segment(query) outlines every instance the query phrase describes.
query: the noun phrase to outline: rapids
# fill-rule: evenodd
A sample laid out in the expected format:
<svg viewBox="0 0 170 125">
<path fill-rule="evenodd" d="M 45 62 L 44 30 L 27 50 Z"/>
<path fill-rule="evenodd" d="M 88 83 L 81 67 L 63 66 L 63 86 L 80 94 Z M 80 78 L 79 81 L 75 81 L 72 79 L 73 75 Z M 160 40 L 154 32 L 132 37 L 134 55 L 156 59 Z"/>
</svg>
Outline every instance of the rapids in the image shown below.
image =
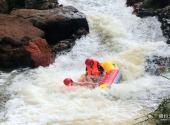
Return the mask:
<svg viewBox="0 0 170 125">
<path fill-rule="evenodd" d="M 144 72 L 145 61 L 145 57 L 153 54 L 166 56 L 170 55 L 169 49 L 162 34 L 159 23 L 156 17 L 141 19 L 132 14 L 132 8 L 127 8 L 125 4 L 126 0 L 60 0 L 59 2 L 65 5 L 72 5 L 81 11 L 86 14 L 90 28 L 90 34 L 76 41 L 76 44 L 70 52 L 56 57 L 55 63 L 46 68 L 40 67 L 36 69 L 23 69 L 23 71 L 14 71 L 10 73 L 0 73 L 0 85 L 3 89 L 0 93 L 6 93 L 10 95 L 10 99 L 6 103 L 0 114 L 0 125 L 88 125 L 132 125 L 136 117 L 142 116 L 156 108 L 162 98 L 170 96 L 170 86 L 169 81 L 158 76 L 151 76 Z M 123 80 L 121 84 L 115 84 L 111 89 L 105 90 L 101 90 L 98 88 L 91 90 L 84 88 L 66 89 L 63 84 L 63 78 L 70 77 L 76 80 L 85 72 L 84 60 L 88 57 L 98 59 L 99 61 L 110 60 L 116 62 L 121 68 L 123 75 Z"/>
</svg>

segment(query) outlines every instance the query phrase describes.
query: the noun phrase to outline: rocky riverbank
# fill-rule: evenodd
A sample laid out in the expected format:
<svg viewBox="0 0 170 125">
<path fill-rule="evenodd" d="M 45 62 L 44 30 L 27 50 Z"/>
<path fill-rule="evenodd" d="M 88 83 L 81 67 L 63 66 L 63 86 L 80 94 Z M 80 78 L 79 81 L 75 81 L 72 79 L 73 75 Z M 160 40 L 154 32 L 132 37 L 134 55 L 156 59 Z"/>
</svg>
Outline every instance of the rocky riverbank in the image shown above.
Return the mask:
<svg viewBox="0 0 170 125">
<path fill-rule="evenodd" d="M 0 59 L 1 57 L 0 68 L 3 70 L 10 69 L 14 69 L 22 67 L 28 67 L 47 66 L 55 61 L 55 55 L 62 51 L 70 49 L 74 46 L 76 40 L 89 33 L 88 23 L 84 14 L 79 11 L 75 8 L 71 6 L 67 6 L 59 5 L 57 0 L 0 0 Z"/>
<path fill-rule="evenodd" d="M 133 13 L 142 18 L 144 18 L 150 16 L 156 16 L 161 23 L 161 27 L 163 35 L 164 35 L 167 40 L 167 44 L 170 44 L 170 0 L 127 0 L 127 6 L 132 6 L 134 9 Z M 140 125 L 144 124 L 169 125 L 170 121 L 170 116 L 169 118 L 170 112 L 170 99 L 168 98 L 163 100 L 156 110 L 143 117 L 139 118 L 139 122 L 136 123 L 136 125 Z M 170 72 L 170 57 L 166 57 L 155 55 L 147 57 L 146 58 L 146 63 L 145 70 L 150 73 L 156 75 L 162 75 L 162 73 L 169 72 Z M 170 78 L 166 77 L 164 78 L 168 79 Z"/>
<path fill-rule="evenodd" d="M 148 17 L 151 16 L 156 16 L 161 23 L 161 26 L 162 32 L 164 36 L 167 40 L 167 44 L 170 44 L 170 0 L 127 0 L 126 4 L 128 5 L 126 6 L 132 6 L 134 9 L 133 13 L 142 18 Z M 146 60 L 146 68 L 145 66 L 146 71 L 151 73 L 152 74 L 160 75 L 161 73 L 169 71 L 170 67 L 170 57 L 164 57 L 156 55 L 145 58 L 147 59 Z"/>
<path fill-rule="evenodd" d="M 170 44 L 170 0 L 127 0 L 127 6 L 133 6 L 134 10 L 134 14 L 135 14 L 140 17 L 145 18 L 143 17 L 153 16 L 157 16 L 159 21 L 160 21 L 162 25 L 161 26 L 162 31 L 164 36 L 165 36 L 166 39 L 167 37 L 167 44 Z"/>
</svg>

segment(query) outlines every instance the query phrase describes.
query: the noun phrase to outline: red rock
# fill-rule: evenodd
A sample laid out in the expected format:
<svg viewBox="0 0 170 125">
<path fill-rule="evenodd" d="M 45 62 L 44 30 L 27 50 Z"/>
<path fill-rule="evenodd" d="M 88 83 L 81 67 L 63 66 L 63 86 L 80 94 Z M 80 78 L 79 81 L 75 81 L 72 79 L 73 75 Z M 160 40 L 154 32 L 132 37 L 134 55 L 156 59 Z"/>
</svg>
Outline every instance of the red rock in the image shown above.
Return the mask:
<svg viewBox="0 0 170 125">
<path fill-rule="evenodd" d="M 0 38 L 7 37 L 8 37 L 12 39 L 21 43 L 24 36 L 25 37 L 30 37 L 28 38 L 33 39 L 37 37 L 42 37 L 44 35 L 42 30 L 39 29 L 33 26 L 31 22 L 28 21 L 18 17 L 14 16 L 7 15 L 3 14 L 0 14 Z"/>
<path fill-rule="evenodd" d="M 25 48 L 30 54 L 35 66 L 44 66 L 44 67 L 49 65 L 50 64 L 54 62 L 54 57 L 48 44 L 45 39 L 39 38 L 34 40 L 33 40 L 30 42 L 29 43 L 26 47 L 25 45 Z"/>
<path fill-rule="evenodd" d="M 43 32 L 43 31 L 33 26 L 32 23 L 22 18 L 19 18 L 19 17 L 2 14 L 0 14 L 0 60 L 1 58 L 0 64 L 0 68 L 3 68 L 4 70 L 8 68 L 13 69 L 23 67 L 34 67 L 34 64 L 32 59 L 31 58 L 29 53 L 25 50 L 24 46 L 28 44 L 30 41 L 30 40 L 42 37 L 44 33 Z"/>
</svg>

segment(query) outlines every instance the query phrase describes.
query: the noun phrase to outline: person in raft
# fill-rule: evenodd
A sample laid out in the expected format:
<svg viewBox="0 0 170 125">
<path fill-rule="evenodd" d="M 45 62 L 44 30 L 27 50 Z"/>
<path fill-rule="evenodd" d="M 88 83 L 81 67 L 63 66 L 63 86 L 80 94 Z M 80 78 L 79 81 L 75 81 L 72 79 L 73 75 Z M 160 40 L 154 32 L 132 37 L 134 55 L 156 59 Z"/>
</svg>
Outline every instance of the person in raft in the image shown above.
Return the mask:
<svg viewBox="0 0 170 125">
<path fill-rule="evenodd" d="M 81 77 L 79 81 L 82 82 L 86 82 L 99 83 L 103 77 L 105 73 L 104 74 L 104 70 L 103 68 L 99 62 L 99 61 L 91 59 L 89 59 L 89 58 L 85 60 L 86 69 L 86 73 L 83 75 Z"/>
<path fill-rule="evenodd" d="M 98 86 L 99 86 L 99 84 L 103 77 L 105 73 L 104 74 L 104 70 L 99 62 L 99 61 L 92 59 L 87 58 L 85 61 L 86 69 L 86 70 L 85 74 L 82 75 L 78 81 L 79 82 L 76 82 L 69 78 L 67 78 L 64 80 L 64 84 L 67 86 L 84 86 L 90 88 L 94 88 Z"/>
<path fill-rule="evenodd" d="M 119 69 L 118 66 L 110 61 L 106 61 L 102 63 L 99 63 L 98 61 L 91 59 L 86 59 L 85 62 L 86 67 L 86 71 L 85 75 L 82 75 L 81 79 L 79 81 L 83 83 L 84 83 L 85 86 L 87 82 L 89 84 L 87 85 L 92 85 L 94 88 L 98 86 L 100 86 L 100 88 L 106 88 L 111 87 L 109 86 L 113 83 L 119 83 L 121 78 L 121 75 L 118 69 Z"/>
<path fill-rule="evenodd" d="M 71 87 L 73 85 L 83 86 L 91 88 L 94 88 L 100 86 L 102 88 L 106 88 L 108 84 L 104 83 L 106 82 L 108 82 L 106 81 L 111 82 L 107 80 L 108 78 L 108 74 L 113 71 L 113 70 L 117 68 L 117 66 L 111 62 L 109 61 L 107 61 L 103 63 L 99 63 L 98 61 L 91 59 L 90 60 L 89 58 L 85 60 L 86 69 L 86 73 L 83 75 L 81 77 L 78 82 L 71 81 L 73 80 L 71 79 L 65 79 L 64 83 L 70 83 Z"/>
</svg>

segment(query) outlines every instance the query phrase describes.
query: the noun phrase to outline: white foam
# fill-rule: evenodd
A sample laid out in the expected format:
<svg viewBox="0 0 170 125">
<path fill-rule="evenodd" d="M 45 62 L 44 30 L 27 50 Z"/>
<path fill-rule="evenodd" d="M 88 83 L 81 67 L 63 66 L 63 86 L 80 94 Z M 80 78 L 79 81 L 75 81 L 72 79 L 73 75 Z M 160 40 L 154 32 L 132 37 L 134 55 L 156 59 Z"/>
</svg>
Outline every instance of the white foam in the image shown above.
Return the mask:
<svg viewBox="0 0 170 125">
<path fill-rule="evenodd" d="M 71 52 L 57 57 L 55 63 L 46 68 L 41 67 L 18 74 L 11 80 L 12 84 L 8 90 L 9 90 L 12 95 L 10 100 L 6 103 L 6 116 L 7 120 L 1 123 L 7 125 L 43 125 L 48 124 L 52 125 L 79 124 L 105 124 L 112 125 L 115 123 L 130 119 L 134 119 L 141 111 L 147 107 L 155 107 L 158 103 L 160 98 L 169 95 L 169 89 L 170 85 L 166 80 L 159 77 L 154 77 L 150 76 L 144 72 L 144 60 L 145 56 L 154 53 L 164 53 L 165 57 L 167 55 L 162 48 L 168 48 L 164 41 L 160 28 L 160 24 L 155 17 L 145 19 L 141 19 L 131 14 L 132 12 L 132 8 L 125 8 L 125 0 L 107 0 L 107 2 L 103 0 L 89 1 L 91 0 L 60 0 L 60 3 L 67 5 L 72 5 L 74 6 L 86 14 L 90 27 L 90 34 L 76 41 L 76 43 Z M 70 77 L 76 80 L 83 74 L 85 69 L 84 64 L 84 59 L 90 57 L 100 60 L 98 61 L 112 60 L 120 65 L 125 80 L 120 84 L 114 85 L 110 90 L 100 90 L 99 88 L 92 90 L 84 88 L 79 88 L 67 89 L 64 87 L 62 82 L 65 77 Z M 8 81 L 8 79 L 4 78 L 0 81 Z"/>
</svg>

